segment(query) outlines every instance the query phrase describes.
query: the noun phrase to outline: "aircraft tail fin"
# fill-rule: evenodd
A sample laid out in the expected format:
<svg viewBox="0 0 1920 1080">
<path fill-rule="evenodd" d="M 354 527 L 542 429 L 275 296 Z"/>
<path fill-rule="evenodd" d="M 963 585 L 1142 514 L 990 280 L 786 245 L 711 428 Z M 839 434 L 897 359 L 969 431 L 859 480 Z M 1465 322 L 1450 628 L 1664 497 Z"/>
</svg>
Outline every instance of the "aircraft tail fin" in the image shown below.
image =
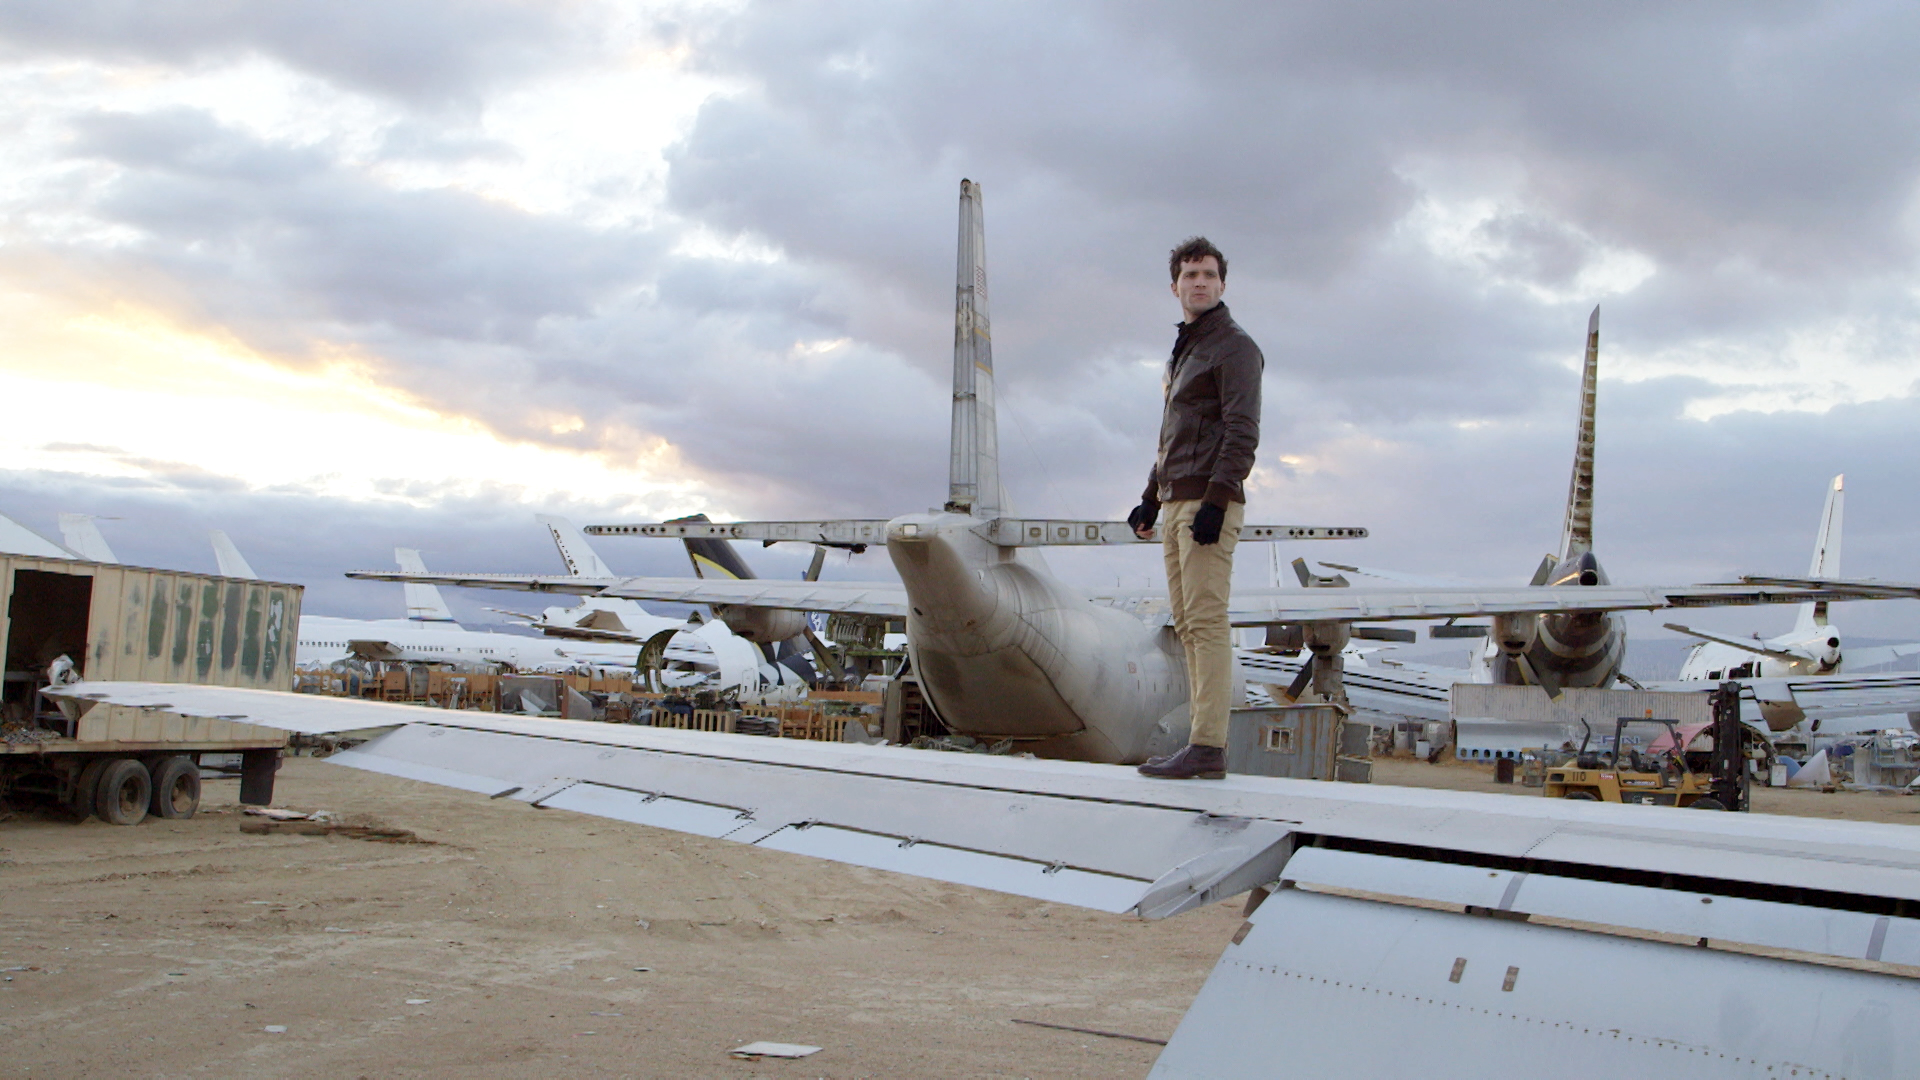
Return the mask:
<svg viewBox="0 0 1920 1080">
<path fill-rule="evenodd" d="M 1593 539 L 1593 519 L 1594 457 L 1598 348 L 1598 326 L 1599 306 L 1590 315 L 1585 352 L 1577 442 L 1559 556 L 1561 561 L 1591 551 Z"/>
<path fill-rule="evenodd" d="M 438 588 L 431 584 L 408 582 L 403 584 L 408 620 L 453 623 L 455 619 Z M 418 549 L 395 548 L 395 561 L 403 572 L 426 574 L 427 570 Z"/>
<path fill-rule="evenodd" d="M 535 515 L 537 521 L 547 528 L 569 573 L 574 576 L 601 578 L 611 578 L 617 576 L 591 546 L 582 532 L 566 518 L 549 515 Z"/>
<path fill-rule="evenodd" d="M 1813 578 L 1836 577 L 1840 574 L 1840 564 L 1844 499 L 1844 474 L 1838 474 L 1831 480 L 1816 538 L 1808 575 Z M 1795 630 L 1808 631 L 1828 623 L 1827 601 L 1816 601 L 1801 605 Z"/>
<path fill-rule="evenodd" d="M 702 579 L 721 579 L 749 580 L 757 577 L 728 539 L 709 536 L 694 536 L 680 535 L 695 574 Z M 696 514 L 664 523 L 669 525 L 710 524 L 710 519 L 704 514 Z"/>
<path fill-rule="evenodd" d="M 74 557 L 74 553 L 55 544 L 4 515 L 0 515 L 0 554 L 10 554 L 44 558 L 68 559 Z"/>
<path fill-rule="evenodd" d="M 998 517 L 1002 508 L 997 442 L 989 305 L 985 260 L 983 202 L 979 184 L 961 180 L 956 299 L 952 424 L 950 451 L 950 489 L 946 507 L 950 511 L 986 518 Z"/>
<path fill-rule="evenodd" d="M 216 559 L 218 572 L 221 576 L 237 578 L 258 579 L 257 574 L 224 531 L 220 530 L 210 530 L 209 535 Z"/>
<path fill-rule="evenodd" d="M 60 513 L 59 520 L 64 546 L 84 560 L 102 563 L 116 563 L 120 561 L 110 548 L 99 530 L 93 515 L 70 513 Z"/>
</svg>

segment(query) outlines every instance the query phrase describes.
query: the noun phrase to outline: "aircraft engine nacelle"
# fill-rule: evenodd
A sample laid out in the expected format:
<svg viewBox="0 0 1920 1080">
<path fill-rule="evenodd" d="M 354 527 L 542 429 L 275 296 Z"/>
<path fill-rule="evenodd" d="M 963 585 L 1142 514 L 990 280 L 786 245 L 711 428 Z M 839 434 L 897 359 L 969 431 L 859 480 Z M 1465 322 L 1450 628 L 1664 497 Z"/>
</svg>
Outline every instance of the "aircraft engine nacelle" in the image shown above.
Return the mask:
<svg viewBox="0 0 1920 1080">
<path fill-rule="evenodd" d="M 1841 640 L 1837 633 L 1830 632 L 1828 636 L 1818 642 L 1813 651 L 1821 672 L 1830 672 L 1839 669 L 1842 658 Z"/>
<path fill-rule="evenodd" d="M 1539 635 L 1538 615 L 1528 613 L 1495 616 L 1489 636 L 1505 656 L 1521 656 L 1532 649 Z"/>
<path fill-rule="evenodd" d="M 727 624 L 734 634 L 746 640 L 762 644 L 784 641 L 800 635 L 808 628 L 804 612 L 728 605 L 712 605 L 715 618 Z"/>
</svg>

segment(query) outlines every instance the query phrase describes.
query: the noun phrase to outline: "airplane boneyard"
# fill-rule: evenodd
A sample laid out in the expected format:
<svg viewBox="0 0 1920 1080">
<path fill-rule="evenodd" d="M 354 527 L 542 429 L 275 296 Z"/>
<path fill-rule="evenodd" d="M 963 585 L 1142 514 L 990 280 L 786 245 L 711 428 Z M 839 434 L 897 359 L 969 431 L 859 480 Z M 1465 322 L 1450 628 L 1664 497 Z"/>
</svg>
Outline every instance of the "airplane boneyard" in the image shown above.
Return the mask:
<svg viewBox="0 0 1920 1080">
<path fill-rule="evenodd" d="M 1153 1069 L 1161 1077 L 1484 1075 L 1493 1060 L 1600 1075 L 1635 1069 L 1708 1077 L 1911 1075 L 1920 1038 L 1920 834 L 1898 827 L 1237 776 L 1207 783 L 1154 780 L 1113 764 L 948 754 L 479 714 L 224 688 L 84 682 L 52 691 L 75 713 L 97 701 L 230 717 L 301 731 L 388 730 L 331 762 L 514 800 L 1148 919 L 1244 896 L 1247 915 Z M 1150 592 L 1087 595 L 1058 581 L 1030 554 L 1042 544 L 1133 542 L 1119 523 L 1011 519 L 1003 513 L 994 461 L 978 187 L 963 182 L 953 470 L 945 509 L 883 520 L 614 526 L 597 531 L 888 546 L 900 583 L 443 575 L 439 583 L 906 619 L 914 662 L 936 706 L 958 731 L 1017 734 L 1042 747 L 1113 761 L 1133 760 L 1166 741 L 1186 693 L 1161 598 Z M 1327 680 L 1353 622 L 1572 615 L 1717 604 L 1797 602 L 1841 596 L 1828 585 L 1632 587 L 1579 583 L 1588 567 L 1575 556 L 1571 583 L 1516 588 L 1251 590 L 1234 598 L 1234 622 L 1299 635 Z M 1335 538 L 1358 530 L 1271 527 L 1275 535 Z"/>
<path fill-rule="evenodd" d="M 1125 523 L 1016 518 L 1007 512 L 999 475 L 981 191 L 971 181 L 961 181 L 949 483 L 943 509 L 884 519 L 730 522 L 681 521 L 587 527 L 590 534 L 886 547 L 900 582 L 792 582 L 488 574 L 432 575 L 353 571 L 351 577 L 665 601 L 905 620 L 912 667 L 941 721 L 954 732 L 992 741 L 1011 738 L 1038 755 L 1130 764 L 1183 745 L 1188 730 L 1186 673 L 1181 646 L 1168 623 L 1165 590 L 1085 592 L 1052 575 L 1040 557 L 1040 548 L 1142 543 Z M 1491 617 L 1514 629 L 1513 669 L 1572 682 L 1576 670 L 1610 678 L 1620 654 L 1616 612 L 1676 607 L 1793 602 L 1821 598 L 1814 592 L 1738 586 L 1627 587 L 1607 585 L 1591 553 L 1592 389 L 1598 313 L 1590 324 L 1581 434 L 1562 546 L 1551 580 L 1514 588 L 1238 590 L 1229 615 L 1234 626 L 1295 628 L 1314 658 L 1316 688 L 1331 697 L 1340 693 L 1341 655 L 1355 622 Z M 1356 526 L 1249 525 L 1241 539 L 1281 541 L 1365 537 Z M 1550 662 L 1557 649 L 1574 659 Z"/>
</svg>

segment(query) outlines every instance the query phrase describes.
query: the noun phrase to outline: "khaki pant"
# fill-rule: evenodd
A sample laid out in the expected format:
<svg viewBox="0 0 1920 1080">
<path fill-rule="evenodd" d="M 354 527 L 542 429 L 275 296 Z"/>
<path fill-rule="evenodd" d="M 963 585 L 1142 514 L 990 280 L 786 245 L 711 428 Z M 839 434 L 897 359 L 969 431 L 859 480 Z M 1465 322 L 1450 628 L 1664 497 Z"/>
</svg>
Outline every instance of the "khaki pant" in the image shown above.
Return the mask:
<svg viewBox="0 0 1920 1080">
<path fill-rule="evenodd" d="M 1165 503 L 1161 523 L 1163 547 L 1173 625 L 1184 647 L 1191 701 L 1191 744 L 1218 747 L 1226 746 L 1234 664 L 1232 634 L 1228 616 L 1233 554 L 1244 522 L 1244 503 L 1229 503 L 1217 544 L 1198 545 L 1189 530 L 1202 501 L 1184 500 Z"/>
</svg>

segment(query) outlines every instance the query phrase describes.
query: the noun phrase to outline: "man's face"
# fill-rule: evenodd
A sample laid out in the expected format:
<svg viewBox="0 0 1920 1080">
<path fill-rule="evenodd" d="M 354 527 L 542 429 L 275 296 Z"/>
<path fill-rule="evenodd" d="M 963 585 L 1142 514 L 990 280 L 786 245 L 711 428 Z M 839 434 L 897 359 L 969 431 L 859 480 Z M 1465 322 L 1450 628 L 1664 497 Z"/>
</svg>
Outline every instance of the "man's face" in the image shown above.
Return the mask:
<svg viewBox="0 0 1920 1080">
<path fill-rule="evenodd" d="M 1220 274 L 1218 260 L 1211 254 L 1197 260 L 1183 261 L 1180 265 L 1180 273 L 1172 285 L 1172 291 L 1180 301 L 1186 320 L 1191 322 L 1219 303 L 1224 290 L 1224 282 Z"/>
</svg>

